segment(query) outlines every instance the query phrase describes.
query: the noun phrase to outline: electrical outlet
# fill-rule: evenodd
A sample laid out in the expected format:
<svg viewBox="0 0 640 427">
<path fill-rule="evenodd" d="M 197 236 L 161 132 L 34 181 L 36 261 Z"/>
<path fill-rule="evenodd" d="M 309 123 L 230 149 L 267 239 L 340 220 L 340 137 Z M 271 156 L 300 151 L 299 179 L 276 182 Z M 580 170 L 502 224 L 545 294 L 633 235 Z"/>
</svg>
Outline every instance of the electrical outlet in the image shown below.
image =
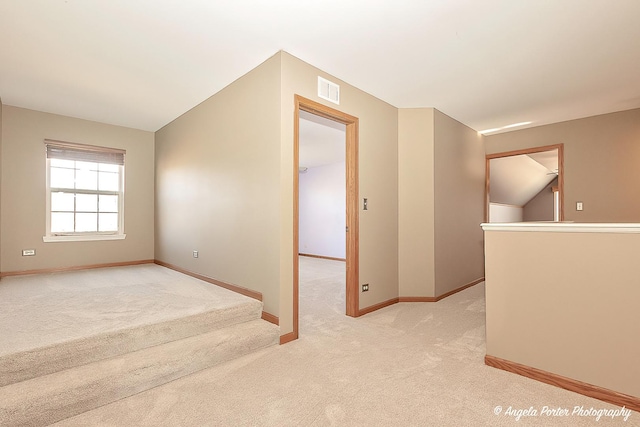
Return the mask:
<svg viewBox="0 0 640 427">
<path fill-rule="evenodd" d="M 23 250 L 22 251 L 22 256 L 35 256 L 36 254 L 36 253 L 35 249 L 25 249 Z"/>
<path fill-rule="evenodd" d="M 583 211 L 583 202 L 576 202 L 576 210 L 579 211 Z"/>
<path fill-rule="evenodd" d="M 367 292 L 369 289 L 369 284 L 363 284 L 362 287 L 362 292 Z"/>
<path fill-rule="evenodd" d="M 199 252 L 196 250 L 193 251 L 193 256 L 194 258 L 198 258 L 199 256 Z"/>
</svg>

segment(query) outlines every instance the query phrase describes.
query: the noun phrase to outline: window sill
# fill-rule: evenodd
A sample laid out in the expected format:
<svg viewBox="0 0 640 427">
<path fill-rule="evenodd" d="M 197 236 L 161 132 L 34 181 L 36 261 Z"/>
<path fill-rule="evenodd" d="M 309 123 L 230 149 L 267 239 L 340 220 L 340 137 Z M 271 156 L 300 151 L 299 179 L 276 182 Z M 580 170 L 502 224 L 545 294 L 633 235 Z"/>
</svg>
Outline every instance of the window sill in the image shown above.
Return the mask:
<svg viewBox="0 0 640 427">
<path fill-rule="evenodd" d="M 43 242 L 47 243 L 50 242 L 60 242 L 83 241 L 95 241 L 118 240 L 122 240 L 126 238 L 126 234 L 108 234 L 100 235 L 95 234 L 91 235 L 74 235 L 52 236 L 43 236 Z"/>
</svg>

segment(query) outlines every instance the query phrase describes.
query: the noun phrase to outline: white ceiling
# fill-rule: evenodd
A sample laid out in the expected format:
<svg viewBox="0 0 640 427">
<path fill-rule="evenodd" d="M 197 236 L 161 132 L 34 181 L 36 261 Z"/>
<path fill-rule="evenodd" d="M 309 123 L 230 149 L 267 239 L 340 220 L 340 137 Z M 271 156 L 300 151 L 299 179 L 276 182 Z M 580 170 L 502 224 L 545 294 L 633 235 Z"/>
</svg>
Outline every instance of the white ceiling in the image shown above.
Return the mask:
<svg viewBox="0 0 640 427">
<path fill-rule="evenodd" d="M 556 178 L 558 169 L 558 150 L 554 149 L 549 151 L 490 159 L 490 202 L 518 206 L 523 206 L 534 197 L 552 181 Z"/>
<path fill-rule="evenodd" d="M 640 0 L 327 0 L 319 1 L 297 0 L 0 0 L 0 98 L 6 104 L 154 131 L 207 98 L 282 49 L 397 107 L 434 107 L 479 131 L 531 120 L 531 126 L 640 107 Z"/>
</svg>

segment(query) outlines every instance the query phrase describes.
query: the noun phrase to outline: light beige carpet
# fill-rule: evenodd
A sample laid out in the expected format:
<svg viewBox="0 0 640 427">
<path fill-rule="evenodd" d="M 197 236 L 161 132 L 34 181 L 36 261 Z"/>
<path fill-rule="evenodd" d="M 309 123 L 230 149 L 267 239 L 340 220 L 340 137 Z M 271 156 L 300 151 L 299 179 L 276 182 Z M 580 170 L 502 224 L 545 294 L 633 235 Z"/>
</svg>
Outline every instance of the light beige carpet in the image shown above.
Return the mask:
<svg viewBox="0 0 640 427">
<path fill-rule="evenodd" d="M 400 303 L 356 319 L 344 317 L 344 263 L 301 257 L 300 318 L 301 339 L 283 346 L 271 347 L 60 422 L 55 426 L 507 426 L 592 426 L 609 425 L 640 426 L 640 413 L 632 412 L 628 419 L 590 416 L 550 416 L 539 414 L 544 407 L 554 408 L 612 410 L 615 406 L 496 369 L 484 366 L 484 286 L 478 285 L 436 303 Z M 536 409 L 538 416 L 517 416 L 518 411 Z"/>
<path fill-rule="evenodd" d="M 0 426 L 38 426 L 58 421 L 122 399 L 190 374 L 276 344 L 280 335 L 278 327 L 261 319 L 262 306 L 261 302 L 156 265 L 142 265 L 9 278 L 0 282 Z"/>
<path fill-rule="evenodd" d="M 40 275 L 9 277 L 0 281 L 0 387 L 134 351 L 204 333 L 238 323 L 260 318 L 262 309 L 261 302 L 154 264 L 80 271 Z"/>
<path fill-rule="evenodd" d="M 135 266 L 96 269 L 37 275 L 4 277 L 0 284 L 0 355 L 22 351 L 95 335 L 176 319 L 209 311 L 225 309 L 251 300 L 246 297 L 154 264 L 144 264 Z"/>
</svg>

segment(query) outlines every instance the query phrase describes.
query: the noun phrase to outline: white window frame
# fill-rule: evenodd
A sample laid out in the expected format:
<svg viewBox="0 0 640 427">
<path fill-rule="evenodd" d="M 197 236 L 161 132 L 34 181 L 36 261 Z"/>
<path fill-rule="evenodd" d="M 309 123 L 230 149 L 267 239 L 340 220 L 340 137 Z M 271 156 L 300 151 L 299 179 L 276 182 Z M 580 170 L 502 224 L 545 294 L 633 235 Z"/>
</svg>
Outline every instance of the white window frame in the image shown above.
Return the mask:
<svg viewBox="0 0 640 427">
<path fill-rule="evenodd" d="M 114 191 L 88 190 L 72 189 L 58 189 L 64 191 L 72 190 L 76 194 L 118 195 L 118 231 L 64 232 L 51 233 L 51 196 L 57 189 L 52 189 L 50 184 L 51 166 L 51 160 L 47 154 L 46 159 L 46 233 L 43 237 L 44 242 L 94 241 L 103 240 L 120 240 L 125 239 L 126 235 L 124 232 L 124 193 L 125 185 L 124 176 L 125 172 L 124 161 L 119 166 L 119 191 Z M 45 147 L 60 147 L 75 150 L 80 150 L 98 155 L 105 153 L 118 153 L 124 158 L 124 150 L 49 140 L 45 140 Z M 97 163 L 110 163 L 91 160 Z"/>
</svg>

